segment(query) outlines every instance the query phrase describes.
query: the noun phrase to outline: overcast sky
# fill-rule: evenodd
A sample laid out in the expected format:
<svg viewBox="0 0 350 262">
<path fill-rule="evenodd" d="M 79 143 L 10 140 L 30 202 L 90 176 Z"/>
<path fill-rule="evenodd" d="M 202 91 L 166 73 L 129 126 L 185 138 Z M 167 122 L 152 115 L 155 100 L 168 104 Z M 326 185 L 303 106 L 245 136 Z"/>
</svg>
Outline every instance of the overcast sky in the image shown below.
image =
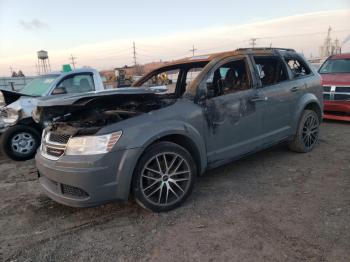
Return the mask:
<svg viewBox="0 0 350 262">
<path fill-rule="evenodd" d="M 145 1 L 123 1 L 101 0 L 97 1 L 67 0 L 54 1 L 34 0 L 0 0 L 0 75 L 8 75 L 10 66 L 17 70 L 21 69 L 27 74 L 35 74 L 36 51 L 43 49 L 48 51 L 53 69 L 60 69 L 61 65 L 69 62 L 68 57 L 72 54 L 76 55 L 79 66 L 88 65 L 102 70 L 132 63 L 132 41 L 136 42 L 138 62 L 142 63 L 159 60 L 174 59 L 190 55 L 189 49 L 194 45 L 198 49 L 197 54 L 213 52 L 248 46 L 249 38 L 258 37 L 257 46 L 279 46 L 295 48 L 307 56 L 318 56 L 318 48 L 326 34 L 329 24 L 333 29 L 333 36 L 343 41 L 350 33 L 350 0 L 314 0 L 274 1 L 270 0 L 258 1 L 232 1 L 227 0 L 209 1 L 186 1 L 182 0 L 172 1 L 151 0 Z M 343 49 L 350 52 L 350 43 L 345 43 Z"/>
</svg>

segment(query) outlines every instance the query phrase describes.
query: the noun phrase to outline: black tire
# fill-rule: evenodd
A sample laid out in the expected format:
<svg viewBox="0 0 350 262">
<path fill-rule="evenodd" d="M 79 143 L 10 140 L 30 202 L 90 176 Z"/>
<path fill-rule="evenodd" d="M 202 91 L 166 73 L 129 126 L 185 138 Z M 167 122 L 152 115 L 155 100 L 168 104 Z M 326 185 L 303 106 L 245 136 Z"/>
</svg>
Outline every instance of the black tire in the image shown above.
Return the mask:
<svg viewBox="0 0 350 262">
<path fill-rule="evenodd" d="M 312 110 L 304 110 L 299 122 L 296 135 L 293 139 L 289 144 L 289 149 L 296 152 L 305 153 L 312 151 L 315 146 L 318 142 L 319 136 L 319 131 L 320 121 L 318 116 L 316 112 Z"/>
<path fill-rule="evenodd" d="M 13 160 L 20 161 L 28 160 L 33 158 L 36 152 L 36 151 L 40 144 L 40 133 L 34 128 L 29 126 L 23 125 L 14 125 L 16 126 L 9 127 L 1 136 L 0 144 L 1 150 L 7 157 Z M 20 136 L 18 135 L 20 134 L 24 135 L 25 141 L 28 143 L 27 150 L 23 149 L 21 153 L 20 150 L 18 147 L 16 152 L 16 147 L 13 142 L 13 139 Z"/>
<path fill-rule="evenodd" d="M 162 212 L 169 211 L 178 207 L 182 204 L 191 193 L 196 180 L 197 172 L 196 164 L 189 152 L 185 149 L 177 144 L 169 142 L 159 142 L 149 147 L 140 158 L 137 165 L 133 176 L 132 191 L 136 202 L 145 208 L 155 212 Z M 154 190 L 156 192 L 151 194 Z"/>
</svg>

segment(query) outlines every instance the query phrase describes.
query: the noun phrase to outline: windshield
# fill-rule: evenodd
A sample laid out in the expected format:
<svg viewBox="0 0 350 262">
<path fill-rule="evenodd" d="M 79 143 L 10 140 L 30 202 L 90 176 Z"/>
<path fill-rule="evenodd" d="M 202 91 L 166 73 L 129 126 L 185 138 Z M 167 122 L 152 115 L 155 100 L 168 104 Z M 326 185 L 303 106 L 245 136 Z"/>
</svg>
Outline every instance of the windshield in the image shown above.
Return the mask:
<svg viewBox="0 0 350 262">
<path fill-rule="evenodd" d="M 36 78 L 29 83 L 22 89 L 21 88 L 20 92 L 27 95 L 36 96 L 41 96 L 45 94 L 49 89 L 53 81 L 58 78 L 59 75 L 50 75 L 48 76 L 44 76 Z"/>
<path fill-rule="evenodd" d="M 323 74 L 328 73 L 350 73 L 350 59 L 329 59 L 331 60 L 327 60 L 322 66 L 319 71 L 319 73 Z"/>
</svg>

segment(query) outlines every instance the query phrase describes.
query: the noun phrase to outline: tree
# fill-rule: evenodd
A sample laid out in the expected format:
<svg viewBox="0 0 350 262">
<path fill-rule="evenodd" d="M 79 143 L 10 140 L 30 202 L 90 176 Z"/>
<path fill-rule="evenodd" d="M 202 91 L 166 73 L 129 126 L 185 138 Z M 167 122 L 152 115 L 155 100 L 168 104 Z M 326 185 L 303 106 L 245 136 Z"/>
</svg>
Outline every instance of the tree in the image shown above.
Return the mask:
<svg viewBox="0 0 350 262">
<path fill-rule="evenodd" d="M 23 70 L 19 70 L 18 73 L 18 77 L 25 77 L 25 76 L 22 71 Z"/>
</svg>

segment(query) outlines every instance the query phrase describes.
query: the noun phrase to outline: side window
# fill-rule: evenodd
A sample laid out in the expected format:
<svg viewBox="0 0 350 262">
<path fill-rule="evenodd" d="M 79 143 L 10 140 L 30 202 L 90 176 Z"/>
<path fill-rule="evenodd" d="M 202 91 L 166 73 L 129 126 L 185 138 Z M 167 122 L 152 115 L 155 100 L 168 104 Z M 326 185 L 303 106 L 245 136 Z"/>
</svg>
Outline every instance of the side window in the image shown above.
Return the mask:
<svg viewBox="0 0 350 262">
<path fill-rule="evenodd" d="M 251 87 L 249 75 L 246 64 L 245 60 L 241 59 L 227 63 L 221 66 L 217 69 L 208 77 L 207 82 L 208 97 L 213 97 L 237 92 L 249 89 Z"/>
<path fill-rule="evenodd" d="M 275 56 L 268 57 L 260 56 L 254 56 L 254 60 L 262 83 L 263 87 L 266 86 L 273 85 L 286 80 L 288 79 L 288 76 L 286 68 L 283 62 L 279 57 Z"/>
<path fill-rule="evenodd" d="M 285 60 L 288 65 L 288 66 L 292 72 L 292 74 L 293 78 L 297 78 L 305 76 L 311 73 L 311 71 L 310 69 L 301 58 L 295 57 L 285 57 Z"/>
<path fill-rule="evenodd" d="M 191 69 L 187 71 L 186 80 L 186 85 L 189 85 L 191 82 L 192 81 L 200 74 L 203 69 L 203 67 L 200 67 L 196 68 L 191 68 Z"/>
<path fill-rule="evenodd" d="M 64 94 L 83 93 L 93 91 L 95 90 L 93 79 L 93 76 L 90 74 L 82 74 L 78 75 L 74 75 L 65 79 L 59 83 L 59 84 L 55 89 L 52 94 Z"/>
<path fill-rule="evenodd" d="M 145 82 L 141 85 L 144 87 L 156 89 L 165 93 L 175 93 L 178 78 L 180 70 L 178 69 L 173 69 L 175 70 L 170 70 L 161 72 L 156 74 L 151 77 Z"/>
</svg>

